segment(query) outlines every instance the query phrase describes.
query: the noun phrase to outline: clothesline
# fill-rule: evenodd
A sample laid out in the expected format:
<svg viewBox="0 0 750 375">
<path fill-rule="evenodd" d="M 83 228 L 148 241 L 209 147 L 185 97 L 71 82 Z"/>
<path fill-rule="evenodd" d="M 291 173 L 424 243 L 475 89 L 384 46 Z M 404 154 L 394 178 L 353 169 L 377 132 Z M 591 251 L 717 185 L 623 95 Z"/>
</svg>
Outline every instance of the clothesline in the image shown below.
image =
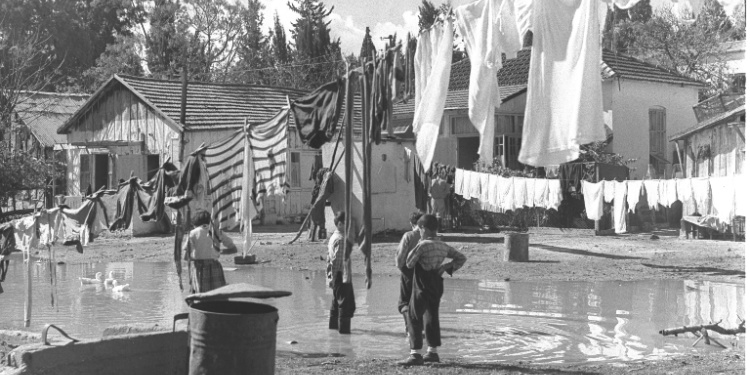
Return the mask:
<svg viewBox="0 0 750 375">
<path fill-rule="evenodd" d="M 528 178 L 524 177 L 504 177 L 492 174 L 461 169 L 457 168 L 455 173 L 454 192 L 466 200 L 477 199 L 481 206 L 482 210 L 493 212 L 502 213 L 526 207 L 531 208 L 558 209 L 562 201 L 562 191 L 560 181 L 556 179 Z"/>
<path fill-rule="evenodd" d="M 733 176 L 656 180 L 601 181 L 596 183 L 582 181 L 582 190 L 588 218 L 592 220 L 599 220 L 603 213 L 603 202 L 614 202 L 615 227 L 616 233 L 623 233 L 627 231 L 625 227 L 625 218 L 627 211 L 634 212 L 637 204 L 645 193 L 648 207 L 655 210 L 660 206 L 669 207 L 679 200 L 685 204 L 694 205 L 695 209 L 705 216 L 715 216 L 721 224 L 729 225 L 735 216 L 745 216 L 745 200 L 743 176 Z"/>
</svg>

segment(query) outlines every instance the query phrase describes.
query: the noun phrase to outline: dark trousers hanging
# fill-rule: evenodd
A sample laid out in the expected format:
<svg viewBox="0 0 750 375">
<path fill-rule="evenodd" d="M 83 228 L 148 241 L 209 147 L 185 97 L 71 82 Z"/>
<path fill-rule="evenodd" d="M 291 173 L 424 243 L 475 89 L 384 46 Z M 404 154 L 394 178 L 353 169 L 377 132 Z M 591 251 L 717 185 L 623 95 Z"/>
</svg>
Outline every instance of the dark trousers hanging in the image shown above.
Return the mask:
<svg viewBox="0 0 750 375">
<path fill-rule="evenodd" d="M 409 307 L 409 333 L 410 349 L 415 350 L 422 349 L 423 345 L 422 329 L 424 328 L 427 344 L 431 347 L 436 347 L 441 346 L 441 339 L 439 319 L 439 306 L 443 291 L 443 280 L 437 270 L 424 271 L 418 263 L 414 269 L 414 276 L 412 288 L 412 294 Z"/>
</svg>

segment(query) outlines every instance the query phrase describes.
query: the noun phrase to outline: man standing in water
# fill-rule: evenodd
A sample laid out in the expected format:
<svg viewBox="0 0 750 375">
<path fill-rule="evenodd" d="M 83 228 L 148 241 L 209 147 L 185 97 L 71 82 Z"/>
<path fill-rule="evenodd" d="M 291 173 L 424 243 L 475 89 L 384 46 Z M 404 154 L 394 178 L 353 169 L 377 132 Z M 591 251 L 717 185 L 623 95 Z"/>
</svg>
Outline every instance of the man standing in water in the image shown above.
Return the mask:
<svg viewBox="0 0 750 375">
<path fill-rule="evenodd" d="M 418 221 L 418 225 L 421 236 L 421 240 L 414 250 L 407 256 L 406 267 L 414 269 L 413 289 L 409 306 L 409 338 L 411 351 L 410 356 L 398 364 L 405 365 L 421 365 L 425 362 L 439 362 L 437 347 L 441 345 L 441 338 L 438 314 L 439 306 L 443 291 L 443 283 L 442 274 L 446 272 L 450 275 L 461 267 L 466 261 L 466 257 L 461 253 L 437 238 L 438 220 L 434 215 L 425 214 Z M 427 354 L 423 357 L 419 352 L 423 346 L 422 333 L 422 327 L 424 327 L 428 347 Z M 451 262 L 443 264 L 445 258 L 452 258 Z"/>
<path fill-rule="evenodd" d="M 421 239 L 421 235 L 417 223 L 423 214 L 422 212 L 418 211 L 412 213 L 410 217 L 411 231 L 404 233 L 398 246 L 395 259 L 397 267 L 401 271 L 400 288 L 400 294 L 398 304 L 398 310 L 404 317 L 405 325 L 408 333 L 408 307 L 412 292 L 412 285 L 414 270 L 406 267 L 406 259 L 409 252 L 415 248 Z"/>
</svg>

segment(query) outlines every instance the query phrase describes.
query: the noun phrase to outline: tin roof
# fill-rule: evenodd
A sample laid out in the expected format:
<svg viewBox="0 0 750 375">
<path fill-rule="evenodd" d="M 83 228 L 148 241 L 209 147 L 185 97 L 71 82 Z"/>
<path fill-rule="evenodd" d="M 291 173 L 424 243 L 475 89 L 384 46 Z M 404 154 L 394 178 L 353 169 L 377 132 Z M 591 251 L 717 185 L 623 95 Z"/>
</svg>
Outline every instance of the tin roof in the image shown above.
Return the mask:
<svg viewBox="0 0 750 375">
<path fill-rule="evenodd" d="M 90 96 L 86 94 L 58 93 L 46 92 L 22 92 L 19 96 L 19 100 L 15 107 L 15 111 L 21 122 L 27 126 L 31 132 L 39 141 L 43 145 L 47 147 L 52 147 L 56 144 L 63 144 L 68 142 L 65 136 L 57 133 L 57 129 L 65 123 L 86 101 Z"/>
</svg>

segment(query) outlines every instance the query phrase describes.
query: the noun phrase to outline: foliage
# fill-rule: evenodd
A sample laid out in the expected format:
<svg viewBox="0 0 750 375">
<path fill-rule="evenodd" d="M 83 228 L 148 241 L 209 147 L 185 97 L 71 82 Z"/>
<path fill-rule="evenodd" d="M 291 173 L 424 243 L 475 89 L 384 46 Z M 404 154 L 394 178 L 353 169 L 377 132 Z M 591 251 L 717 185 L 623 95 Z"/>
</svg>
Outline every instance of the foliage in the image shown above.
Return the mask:
<svg viewBox="0 0 750 375">
<path fill-rule="evenodd" d="M 629 9 L 621 9 L 616 6 L 608 8 L 602 38 L 602 45 L 610 50 L 623 53 L 627 53 L 631 50 L 636 38 L 636 26 L 650 20 L 652 15 L 652 9 L 650 4 L 650 0 L 641 0 L 633 7 Z"/>
<path fill-rule="evenodd" d="M 97 58 L 96 65 L 84 72 L 84 76 L 91 79 L 91 87 L 98 87 L 109 79 L 115 74 L 123 74 L 137 76 L 142 76 L 144 72 L 141 63 L 141 59 L 139 51 L 142 44 L 138 37 L 131 35 L 130 36 L 118 35 L 114 44 L 108 45 L 105 51 Z"/>
<path fill-rule="evenodd" d="M 82 72 L 95 65 L 96 60 L 109 44 L 115 43 L 115 35 L 129 35 L 131 26 L 135 25 L 143 16 L 143 8 L 140 3 L 129 0 L 88 0 L 66 1 L 28 0 L 5 0 L 0 3 L 0 18 L 5 19 L 2 23 L 3 33 L 14 33 L 28 35 L 37 34 L 38 50 L 42 62 L 37 69 L 42 69 L 44 75 L 51 75 L 53 79 L 42 89 L 59 91 L 70 90 L 84 91 L 90 87 Z"/>
<path fill-rule="evenodd" d="M 269 42 L 270 36 L 264 36 L 261 28 L 263 21 L 262 11 L 265 6 L 258 0 L 248 0 L 248 10 L 241 15 L 241 23 L 243 30 L 237 38 L 237 61 L 231 69 L 228 80 L 232 81 L 257 84 L 268 84 L 270 72 L 258 68 L 267 67 L 273 65 L 273 59 L 270 48 Z"/>
<path fill-rule="evenodd" d="M 154 6 L 149 15 L 150 26 L 147 32 L 144 24 L 141 24 L 146 44 L 146 58 L 149 70 L 153 76 L 164 77 L 177 76 L 185 60 L 183 56 L 188 42 L 184 25 L 177 22 L 184 11 L 179 1 L 165 0 L 156 0 Z"/>
<path fill-rule="evenodd" d="M 62 176 L 65 166 L 61 163 L 52 159 L 48 160 L 36 158 L 30 151 L 14 149 L 11 150 L 7 142 L 0 142 L 0 163 L 3 167 L 0 170 L 0 203 L 5 204 L 9 198 L 13 196 L 16 192 L 23 190 L 38 189 L 45 188 L 48 182 L 53 178 Z"/>
<path fill-rule="evenodd" d="M 604 149 L 609 145 L 609 142 L 596 142 L 580 146 L 580 156 L 577 162 L 593 162 L 612 165 L 624 166 L 626 167 L 638 160 L 636 159 L 625 159 L 622 155 L 608 152 Z"/>
<path fill-rule="evenodd" d="M 659 9 L 649 21 L 637 25 L 635 41 L 633 45 L 634 53 L 639 57 L 658 66 L 706 83 L 708 87 L 704 95 L 711 96 L 725 90 L 730 83 L 727 69 L 724 43 L 731 40 L 732 28 L 728 19 L 722 9 L 716 10 L 713 5 L 717 0 L 708 0 L 704 6 L 704 10 L 694 22 L 685 22 L 674 15 L 668 8 Z"/>
<path fill-rule="evenodd" d="M 286 37 L 286 32 L 280 22 L 278 14 L 276 12 L 274 19 L 274 26 L 272 30 L 269 30 L 269 35 L 272 40 L 272 44 L 273 56 L 276 62 L 284 65 L 290 61 L 290 49 Z"/>
</svg>

